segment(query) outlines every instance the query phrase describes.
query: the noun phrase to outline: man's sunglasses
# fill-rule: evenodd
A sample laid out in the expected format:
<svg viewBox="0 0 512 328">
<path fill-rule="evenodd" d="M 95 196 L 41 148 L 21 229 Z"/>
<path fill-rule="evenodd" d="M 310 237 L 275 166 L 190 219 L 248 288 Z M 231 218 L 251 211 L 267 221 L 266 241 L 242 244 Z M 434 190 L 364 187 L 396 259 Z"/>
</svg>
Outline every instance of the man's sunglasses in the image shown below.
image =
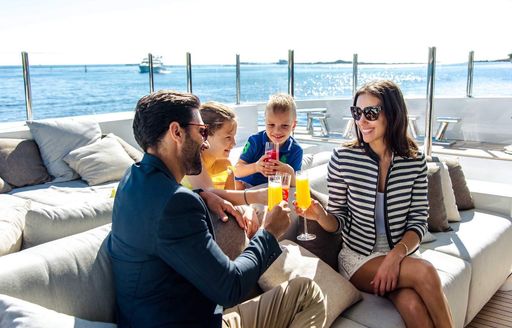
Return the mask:
<svg viewBox="0 0 512 328">
<path fill-rule="evenodd" d="M 355 106 L 351 106 L 350 108 L 352 116 L 356 121 L 360 120 L 360 119 L 363 113 L 367 121 L 374 121 L 378 119 L 379 115 L 382 110 L 382 106 L 369 106 L 362 109 L 359 107 Z"/>
<path fill-rule="evenodd" d="M 192 125 L 195 126 L 199 126 L 199 132 L 205 142 L 207 140 L 209 133 L 208 125 L 204 124 L 190 123 L 186 123 L 188 124 L 184 124 L 181 126 L 188 126 Z"/>
</svg>

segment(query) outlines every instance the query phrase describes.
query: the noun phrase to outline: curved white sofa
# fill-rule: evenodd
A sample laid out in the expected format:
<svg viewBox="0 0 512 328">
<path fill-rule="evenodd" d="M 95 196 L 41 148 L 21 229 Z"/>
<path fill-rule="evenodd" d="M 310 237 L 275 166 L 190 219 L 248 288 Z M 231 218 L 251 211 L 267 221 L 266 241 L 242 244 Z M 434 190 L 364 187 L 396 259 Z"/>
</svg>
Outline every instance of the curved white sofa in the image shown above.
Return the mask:
<svg viewBox="0 0 512 328">
<path fill-rule="evenodd" d="M 0 318 L 0 327 L 18 327 L 14 319 L 29 318 L 24 322 L 37 322 L 41 320 L 60 324 L 48 327 L 68 327 L 71 321 L 75 327 L 112 327 L 115 320 L 114 307 L 115 302 L 109 258 L 105 251 L 104 240 L 110 229 L 109 224 L 85 232 L 49 242 L 15 253 L 0 257 L 0 295 Z M 456 327 L 462 327 L 470 322 L 512 272 L 512 223 L 512 196 L 504 185 L 487 187 L 475 182 L 470 184 L 474 200 L 477 209 L 461 212 L 462 219 L 460 223 L 451 223 L 453 231 L 433 234 L 438 238 L 435 242 L 420 245 L 420 253 L 437 268 L 452 311 Z M 387 299 L 363 293 L 363 300 L 347 310 L 333 323 L 332 327 L 404 327 L 402 318 Z M 326 193 L 325 175 L 327 171 L 325 163 L 310 169 L 311 188 Z M 45 327 L 44 324 L 32 326 L 28 324 L 22 327 Z M 307 243 L 301 244 L 307 248 Z"/>
</svg>

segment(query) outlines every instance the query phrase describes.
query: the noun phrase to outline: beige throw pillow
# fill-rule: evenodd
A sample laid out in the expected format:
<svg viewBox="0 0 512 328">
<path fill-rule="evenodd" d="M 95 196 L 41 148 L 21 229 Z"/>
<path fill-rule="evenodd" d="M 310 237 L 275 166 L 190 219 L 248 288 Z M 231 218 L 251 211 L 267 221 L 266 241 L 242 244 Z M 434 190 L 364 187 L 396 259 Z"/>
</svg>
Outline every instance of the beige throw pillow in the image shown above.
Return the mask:
<svg viewBox="0 0 512 328">
<path fill-rule="evenodd" d="M 0 256 L 19 251 L 21 248 L 23 231 L 25 224 L 25 217 L 30 205 L 30 201 L 25 201 L 23 205 L 19 206 L 5 207 L 0 208 Z"/>
<path fill-rule="evenodd" d="M 115 138 L 110 138 L 106 137 L 88 145 L 75 149 L 63 158 L 66 163 L 74 170 L 90 185 L 95 185 L 110 181 L 115 181 L 120 180 L 126 171 L 134 162 Z"/>
<path fill-rule="evenodd" d="M 110 133 L 104 138 L 112 138 L 116 139 L 131 158 L 136 162 L 138 162 L 142 160 L 144 153 L 134 147 L 124 140 L 116 135 L 112 133 Z"/>
<path fill-rule="evenodd" d="M 258 282 L 260 286 L 265 292 L 285 282 L 297 277 L 304 277 L 309 278 L 316 282 L 321 289 L 325 297 L 327 305 L 327 314 L 326 327 L 329 327 L 336 318 L 347 308 L 361 299 L 361 294 L 352 284 L 320 259 L 307 250 L 296 244 L 288 240 L 284 240 L 280 242 L 283 252 L 261 277 Z"/>
</svg>

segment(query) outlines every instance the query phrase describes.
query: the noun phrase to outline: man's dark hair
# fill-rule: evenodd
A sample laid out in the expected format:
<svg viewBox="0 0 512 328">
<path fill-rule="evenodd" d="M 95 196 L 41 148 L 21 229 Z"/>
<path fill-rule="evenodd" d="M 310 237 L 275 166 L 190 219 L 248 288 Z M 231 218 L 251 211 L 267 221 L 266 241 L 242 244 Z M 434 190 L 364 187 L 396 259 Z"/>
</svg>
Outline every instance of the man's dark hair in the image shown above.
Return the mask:
<svg viewBox="0 0 512 328">
<path fill-rule="evenodd" d="M 177 122 L 182 126 L 188 124 L 192 119 L 192 109 L 197 109 L 201 105 L 198 97 L 193 94 L 167 90 L 162 90 L 142 97 L 138 102 L 135 111 L 135 115 L 133 123 L 133 130 L 135 139 L 142 149 L 146 152 L 148 147 L 152 147 L 157 145 L 167 131 L 171 122 Z"/>
</svg>

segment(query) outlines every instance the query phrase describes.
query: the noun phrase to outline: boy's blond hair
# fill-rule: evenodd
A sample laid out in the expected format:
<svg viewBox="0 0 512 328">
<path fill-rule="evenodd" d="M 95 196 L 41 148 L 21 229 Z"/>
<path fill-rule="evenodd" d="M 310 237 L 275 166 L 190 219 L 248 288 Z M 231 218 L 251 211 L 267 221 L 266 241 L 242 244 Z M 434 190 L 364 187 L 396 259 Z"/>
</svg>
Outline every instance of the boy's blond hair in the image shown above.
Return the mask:
<svg viewBox="0 0 512 328">
<path fill-rule="evenodd" d="M 271 96 L 266 106 L 265 113 L 269 112 L 276 113 L 285 113 L 290 112 L 294 121 L 296 118 L 296 104 L 294 100 L 290 95 L 283 93 L 279 93 Z"/>
</svg>

